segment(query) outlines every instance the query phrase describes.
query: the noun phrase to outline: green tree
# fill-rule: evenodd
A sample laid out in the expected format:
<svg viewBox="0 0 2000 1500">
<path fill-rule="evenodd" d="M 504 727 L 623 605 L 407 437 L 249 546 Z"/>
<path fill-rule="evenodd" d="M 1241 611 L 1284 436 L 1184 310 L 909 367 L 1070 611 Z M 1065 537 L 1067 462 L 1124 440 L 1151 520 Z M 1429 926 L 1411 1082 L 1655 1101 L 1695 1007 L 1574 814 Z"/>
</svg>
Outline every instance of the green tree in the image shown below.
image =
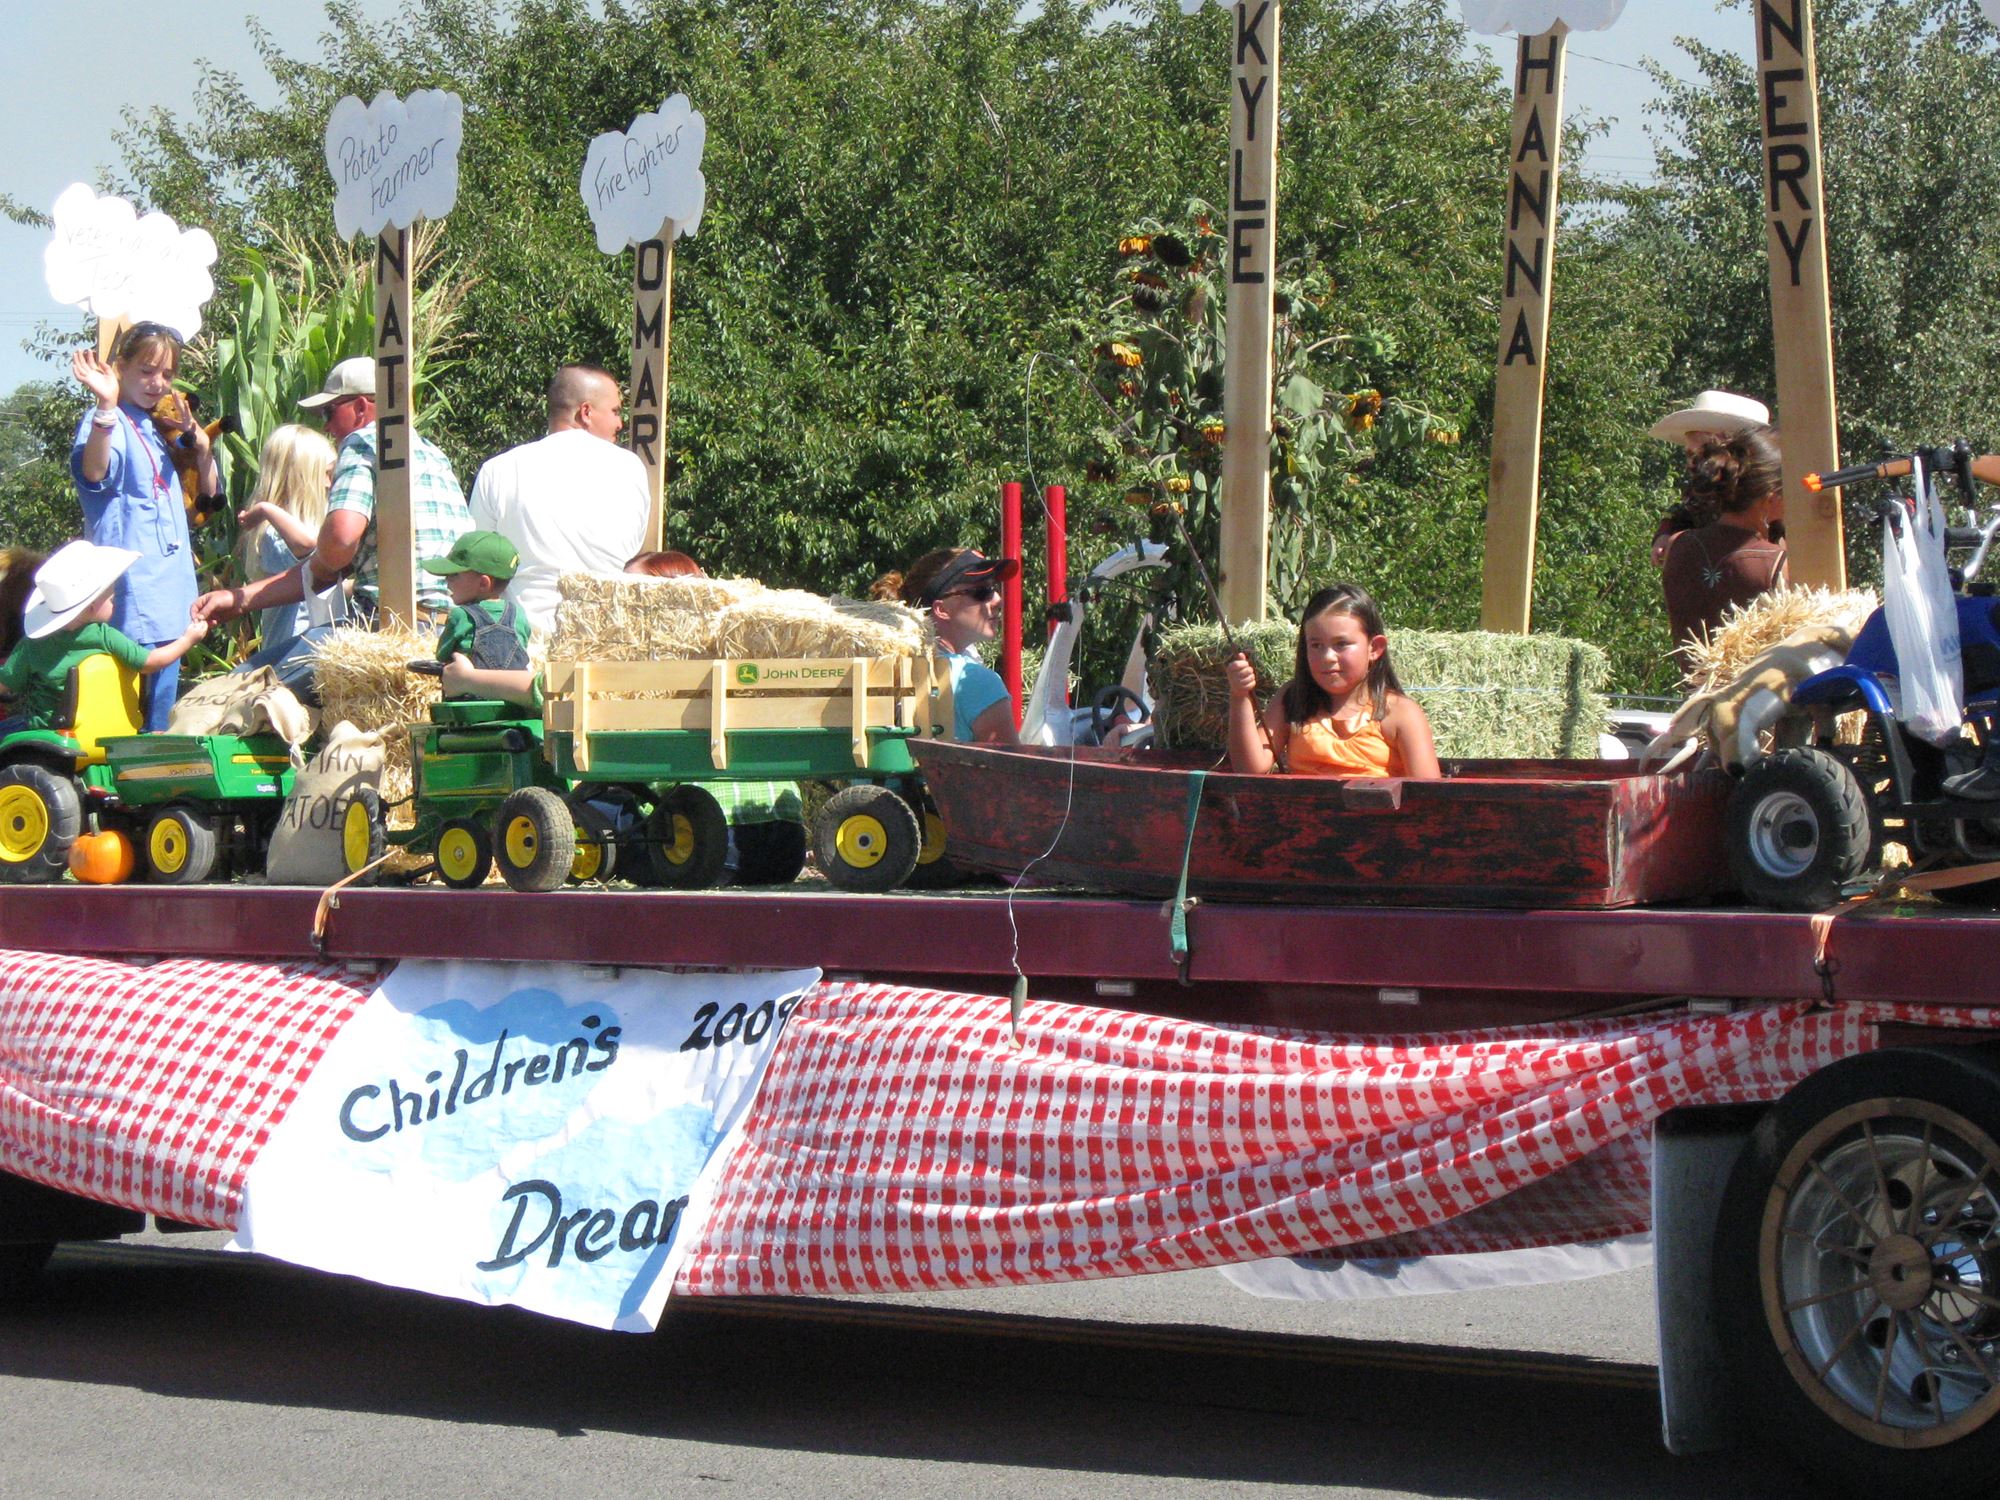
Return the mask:
<svg viewBox="0 0 2000 1500">
<path fill-rule="evenodd" d="M 82 517 L 67 463 L 76 423 L 82 409 L 73 389 L 52 382 L 31 382 L 0 399 L 0 544 L 46 552 L 82 534 Z"/>
</svg>

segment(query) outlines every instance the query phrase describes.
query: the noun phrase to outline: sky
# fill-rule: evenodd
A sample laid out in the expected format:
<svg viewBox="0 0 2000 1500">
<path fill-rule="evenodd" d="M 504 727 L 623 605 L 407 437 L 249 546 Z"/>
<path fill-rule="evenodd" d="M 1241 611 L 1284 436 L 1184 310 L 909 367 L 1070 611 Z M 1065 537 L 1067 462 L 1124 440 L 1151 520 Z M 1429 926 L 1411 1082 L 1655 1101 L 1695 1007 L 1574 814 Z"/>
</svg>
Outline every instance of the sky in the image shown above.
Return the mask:
<svg viewBox="0 0 2000 1500">
<path fill-rule="evenodd" d="M 168 6 L 113 0 L 106 6 L 66 6 L 23 0 L 0 0 L 10 14 L 10 45 L 0 51 L 0 97 L 8 102 L 7 150 L 0 154 L 0 190 L 45 212 L 68 183 L 90 181 L 120 160 L 114 137 L 123 110 L 162 107 L 186 114 L 201 60 L 242 77 L 254 97 L 269 98 L 275 91 L 252 46 L 246 21 L 256 17 L 289 54 L 312 48 L 325 23 L 321 6 L 296 0 L 181 0 Z M 1637 63 L 1645 56 L 1684 61 L 1671 39 L 1694 25 L 1707 25 L 1736 50 L 1750 51 L 1750 22 L 1743 11 L 1714 16 L 1705 0 L 1630 0 L 1621 19 L 1609 30 L 1571 38 L 1567 108 L 1602 118 L 1611 129 L 1589 154 L 1600 173 L 1644 182 L 1650 175 L 1644 108 L 1654 91 Z M 82 315 L 55 302 L 46 291 L 40 259 L 47 233 L 0 221 L 0 393 L 55 372 L 23 352 L 21 343 L 43 319 L 81 330 Z M 88 74 L 79 63 L 103 53 L 107 14 L 116 20 L 118 61 Z M 403 0 L 357 0 L 364 15 L 386 19 L 403 11 Z M 1511 38 L 1481 38 L 1475 45 L 1512 60 Z"/>
</svg>

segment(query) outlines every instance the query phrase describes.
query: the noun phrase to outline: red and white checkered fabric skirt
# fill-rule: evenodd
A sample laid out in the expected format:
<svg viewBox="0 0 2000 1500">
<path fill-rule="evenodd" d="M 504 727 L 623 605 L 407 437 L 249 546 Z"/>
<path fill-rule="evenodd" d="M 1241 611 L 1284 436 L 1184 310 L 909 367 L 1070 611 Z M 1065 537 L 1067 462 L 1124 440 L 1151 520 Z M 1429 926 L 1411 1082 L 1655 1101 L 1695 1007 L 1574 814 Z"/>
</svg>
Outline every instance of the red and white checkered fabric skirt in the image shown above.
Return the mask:
<svg viewBox="0 0 2000 1500">
<path fill-rule="evenodd" d="M 1031 1001 L 1017 1046 L 1003 1000 L 872 984 L 826 984 L 796 1008 L 677 1289 L 700 1294 L 799 1293 L 1003 1285 L 1181 1269 L 1328 1250 L 1359 1256 L 1430 1254 L 1597 1241 L 1648 1227 L 1648 1126 L 1676 1106 L 1772 1099 L 1816 1068 L 1873 1046 L 1878 1022 L 1906 1017 L 1884 1008 L 1790 1004 L 1395 1039 L 1284 1035 Z M 172 960 L 140 967 L 99 959 L 0 951 L 0 1168 L 95 1199 L 214 1228 L 233 1228 L 250 1163 L 325 1048 L 375 983 L 325 966 Z M 1964 1012 L 1944 1024 L 2000 1025 L 1996 1013 Z"/>
</svg>

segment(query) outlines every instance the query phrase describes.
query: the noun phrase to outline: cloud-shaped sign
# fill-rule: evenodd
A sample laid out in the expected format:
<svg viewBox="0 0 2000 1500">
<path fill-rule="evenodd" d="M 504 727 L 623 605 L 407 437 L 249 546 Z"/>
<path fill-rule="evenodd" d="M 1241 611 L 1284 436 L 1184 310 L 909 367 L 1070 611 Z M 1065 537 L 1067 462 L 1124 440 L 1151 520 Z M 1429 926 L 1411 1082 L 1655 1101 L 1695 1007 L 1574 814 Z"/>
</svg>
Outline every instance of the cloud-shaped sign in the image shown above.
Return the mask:
<svg viewBox="0 0 2000 1500">
<path fill-rule="evenodd" d="M 346 240 L 358 233 L 374 236 L 390 225 L 406 230 L 417 218 L 440 219 L 454 206 L 458 187 L 458 158 L 463 136 L 463 104 L 459 96 L 447 91 L 419 90 L 404 101 L 384 90 L 367 106 L 352 95 L 339 100 L 329 118 L 324 139 L 325 159 L 336 186 L 334 213 L 337 232 Z"/>
<path fill-rule="evenodd" d="M 1553 28 L 1560 21 L 1572 31 L 1594 31 L 1608 29 L 1621 15 L 1627 0 L 1459 0 L 1465 23 L 1471 31 L 1486 34 L 1516 33 L 1535 36 Z"/>
<path fill-rule="evenodd" d="M 705 209 L 706 182 L 701 167 L 706 138 L 705 117 L 692 109 L 684 93 L 666 99 L 658 112 L 638 115 L 627 132 L 611 131 L 597 135 L 590 144 L 581 173 L 580 191 L 595 228 L 598 247 L 607 255 L 656 237 L 665 223 L 672 221 L 678 234 L 694 234 Z"/>
<path fill-rule="evenodd" d="M 215 291 L 210 269 L 217 259 L 217 245 L 205 229 L 182 230 L 171 217 L 158 211 L 139 216 L 131 203 L 112 195 L 100 197 L 86 184 L 77 183 L 65 189 L 52 206 L 54 235 L 44 252 L 45 279 L 51 296 L 59 302 L 79 306 L 100 320 L 157 321 L 175 330 L 185 341 L 200 333 L 202 308 Z"/>
</svg>

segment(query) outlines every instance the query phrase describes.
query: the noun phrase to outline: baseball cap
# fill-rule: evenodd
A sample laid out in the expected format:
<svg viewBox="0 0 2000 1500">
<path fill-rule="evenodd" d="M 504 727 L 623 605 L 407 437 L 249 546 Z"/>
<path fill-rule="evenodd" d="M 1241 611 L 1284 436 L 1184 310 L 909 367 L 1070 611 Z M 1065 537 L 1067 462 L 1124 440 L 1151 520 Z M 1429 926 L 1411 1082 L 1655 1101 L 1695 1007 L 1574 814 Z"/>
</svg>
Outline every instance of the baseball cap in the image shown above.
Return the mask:
<svg viewBox="0 0 2000 1500">
<path fill-rule="evenodd" d="M 297 403 L 302 409 L 314 410 L 341 399 L 357 396 L 374 397 L 376 363 L 371 356 L 356 356 L 339 362 L 332 367 L 320 392 L 302 399 Z"/>
<path fill-rule="evenodd" d="M 425 572 L 446 576 L 461 572 L 475 572 L 485 574 L 499 581 L 512 580 L 518 567 L 519 557 L 517 548 L 503 536 L 490 530 L 474 530 L 461 534 L 445 557 L 426 559 L 420 565 Z"/>
</svg>

